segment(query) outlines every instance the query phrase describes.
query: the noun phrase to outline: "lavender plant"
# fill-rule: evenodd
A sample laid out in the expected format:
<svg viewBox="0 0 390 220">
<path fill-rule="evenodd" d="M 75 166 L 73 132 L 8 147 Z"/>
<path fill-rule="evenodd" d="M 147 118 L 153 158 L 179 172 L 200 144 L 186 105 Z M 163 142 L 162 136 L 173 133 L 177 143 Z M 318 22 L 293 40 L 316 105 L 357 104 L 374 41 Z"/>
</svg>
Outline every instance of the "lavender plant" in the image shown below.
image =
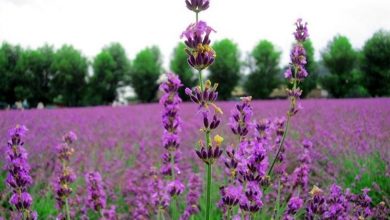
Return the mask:
<svg viewBox="0 0 390 220">
<path fill-rule="evenodd" d="M 9 202 L 14 209 L 15 213 L 12 217 L 14 219 L 33 220 L 37 219 L 37 213 L 31 210 L 32 198 L 27 189 L 31 186 L 33 181 L 30 175 L 30 166 L 28 163 L 28 154 L 25 148 L 23 147 L 24 143 L 22 139 L 25 135 L 28 130 L 24 125 L 16 125 L 15 127 L 9 130 L 9 140 L 7 144 L 6 157 L 6 162 L 5 167 L 8 172 L 6 180 L 7 185 L 12 189 L 12 194 Z"/>
<path fill-rule="evenodd" d="M 64 142 L 56 146 L 57 157 L 56 176 L 53 183 L 53 187 L 55 198 L 57 203 L 56 206 L 59 212 L 57 219 L 65 219 L 69 220 L 71 219 L 69 203 L 69 198 L 73 191 L 70 185 L 76 180 L 76 176 L 73 170 L 70 166 L 70 158 L 74 153 L 74 149 L 71 145 L 77 140 L 77 136 L 74 132 L 70 131 L 64 135 L 62 139 Z"/>
<path fill-rule="evenodd" d="M 299 87 L 299 83 L 303 81 L 308 75 L 308 73 L 305 68 L 306 60 L 306 53 L 302 43 L 309 37 L 307 26 L 307 23 L 303 24 L 302 19 L 298 19 L 295 24 L 296 26 L 296 31 L 294 32 L 294 36 L 296 41 L 290 53 L 290 57 L 291 61 L 288 68 L 284 74 L 285 78 L 292 84 L 292 88 L 287 89 L 287 93 L 290 101 L 290 105 L 289 109 L 287 113 L 287 118 L 285 128 L 281 135 L 283 135 L 278 147 L 276 155 L 272 162 L 267 175 L 271 174 L 273 168 L 280 154 L 283 150 L 283 145 L 288 132 L 291 117 L 297 114 L 300 109 L 302 108 L 298 101 L 303 91 Z"/>
<path fill-rule="evenodd" d="M 220 148 L 223 139 L 220 135 L 215 136 L 213 145 L 211 138 L 211 132 L 217 128 L 220 123 L 219 114 L 223 114 L 221 110 L 215 103 L 219 93 L 216 91 L 218 84 L 213 85 L 208 79 L 204 84 L 202 76 L 202 71 L 212 64 L 215 60 L 216 54 L 210 45 L 211 41 L 209 37 L 211 33 L 216 31 L 214 29 L 207 25 L 207 23 L 199 20 L 199 12 L 206 10 L 209 6 L 209 0 L 186 0 L 187 8 L 194 12 L 195 12 L 195 23 L 188 26 L 186 30 L 182 34 L 181 38 L 185 37 L 186 51 L 188 55 L 188 64 L 195 69 L 198 70 L 199 85 L 193 89 L 186 88 L 185 93 L 189 96 L 191 100 L 199 105 L 199 108 L 202 113 L 204 127 L 201 129 L 205 136 L 205 143 L 199 142 L 200 149 L 195 151 L 198 156 L 206 165 L 207 174 L 206 193 L 206 214 L 205 219 L 210 220 L 211 195 L 212 173 L 212 166 L 217 159 L 221 156 L 222 152 Z M 213 106 L 213 110 L 208 107 Z"/>
<path fill-rule="evenodd" d="M 170 181 L 166 184 L 166 189 L 171 197 L 175 200 L 184 190 L 184 185 L 179 179 L 175 178 L 177 174 L 180 174 L 180 170 L 178 166 L 179 157 L 179 153 L 178 148 L 180 144 L 179 133 L 181 129 L 181 120 L 179 116 L 179 104 L 182 100 L 180 98 L 178 94 L 178 90 L 182 85 L 180 80 L 177 75 L 171 73 L 167 73 L 167 81 L 161 84 L 160 90 L 164 93 L 160 99 L 160 103 L 164 107 L 162 115 L 162 121 L 164 129 L 163 138 L 163 144 L 164 148 L 168 151 L 162 155 L 163 163 L 161 170 L 162 174 L 171 177 Z M 173 205 L 172 217 L 175 218 L 176 216 L 177 203 L 175 201 Z"/>
<path fill-rule="evenodd" d="M 89 172 L 85 174 L 85 179 L 87 191 L 87 206 L 91 209 L 100 214 L 103 218 L 104 219 L 115 219 L 115 206 L 110 209 L 106 210 L 106 194 L 103 187 L 103 181 L 101 176 L 99 172 Z"/>
</svg>

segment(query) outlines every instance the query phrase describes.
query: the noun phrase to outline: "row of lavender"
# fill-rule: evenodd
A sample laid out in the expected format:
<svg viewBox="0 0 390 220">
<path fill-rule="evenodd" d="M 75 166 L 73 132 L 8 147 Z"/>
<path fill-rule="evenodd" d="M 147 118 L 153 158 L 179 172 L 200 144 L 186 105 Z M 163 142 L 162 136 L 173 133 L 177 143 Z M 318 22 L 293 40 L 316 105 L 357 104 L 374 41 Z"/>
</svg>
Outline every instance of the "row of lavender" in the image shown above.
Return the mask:
<svg viewBox="0 0 390 220">
<path fill-rule="evenodd" d="M 385 110 L 389 108 L 389 100 L 355 100 L 348 103 L 329 101 L 324 101 L 319 105 L 315 103 L 304 102 L 305 110 L 312 112 L 316 109 L 326 108 L 315 117 L 310 118 L 297 118 L 296 122 L 300 124 L 318 118 L 324 126 L 324 130 L 306 128 L 301 131 L 305 133 L 313 133 L 314 144 L 309 151 L 303 150 L 292 142 L 286 145 L 291 145 L 286 151 L 285 165 L 291 168 L 296 160 L 289 158 L 288 154 L 297 155 L 300 151 L 303 156 L 301 162 L 307 161 L 304 154 L 308 154 L 315 160 L 310 162 L 310 169 L 313 173 L 320 169 L 324 169 L 323 165 L 319 166 L 315 161 L 324 161 L 321 157 L 336 155 L 342 155 L 356 151 L 362 154 L 366 154 L 374 150 L 381 150 L 378 146 L 383 146 L 382 153 L 386 159 L 386 143 L 389 139 L 385 122 L 378 120 L 370 124 L 370 120 L 364 119 L 376 116 L 382 118 L 387 121 Z M 117 203 L 121 195 L 113 192 L 115 184 L 119 184 L 130 208 L 129 213 L 119 213 L 120 217 L 132 216 L 136 218 L 152 218 L 155 203 L 151 203 L 150 198 L 153 187 L 151 180 L 162 180 L 156 169 L 150 169 L 150 165 L 156 165 L 157 154 L 163 153 L 154 147 L 156 142 L 144 143 L 138 148 L 110 142 L 106 140 L 113 137 L 87 134 L 85 131 L 85 136 L 93 135 L 93 138 L 82 136 L 76 153 L 71 163 L 73 167 L 77 167 L 77 176 L 83 176 L 84 170 L 99 169 L 105 177 L 104 186 L 108 193 L 107 195 L 113 203 Z M 142 126 L 150 115 L 157 110 L 158 106 L 137 106 L 136 110 L 132 108 L 116 109 L 100 108 L 84 110 L 67 110 L 39 112 L 4 112 L 1 116 L 3 125 L 8 125 L 20 120 L 32 125 L 32 133 L 24 138 L 28 140 L 32 158 L 32 172 L 35 184 L 43 183 L 57 175 L 57 172 L 48 172 L 54 161 L 55 150 L 52 154 L 46 149 L 41 149 L 45 142 L 55 141 L 57 138 L 44 138 L 47 130 L 47 122 L 54 126 L 71 120 L 71 124 L 66 125 L 66 127 L 76 127 L 80 134 L 85 127 L 97 127 L 97 123 L 104 123 L 113 120 L 116 126 L 120 120 L 111 116 L 116 114 L 120 118 L 125 118 L 122 127 L 107 127 L 119 132 L 114 138 L 130 141 L 136 139 L 141 134 L 124 127 L 128 124 L 137 123 L 139 131 L 148 129 Z M 188 194 L 190 204 L 197 204 L 201 188 L 201 182 L 199 175 L 193 174 L 193 166 L 200 166 L 196 163 L 178 162 L 177 167 L 181 171 L 177 178 L 187 185 L 187 190 L 192 189 Z M 87 192 L 80 192 L 84 187 L 82 183 L 76 186 L 78 192 L 70 198 L 72 204 L 70 208 L 72 213 L 84 213 L 87 208 L 82 201 L 87 197 Z M 181 150 L 182 161 L 190 161 L 194 154 L 190 145 L 184 144 Z M 326 140 L 333 145 L 346 146 L 346 142 L 350 141 L 350 137 L 360 138 L 359 133 L 363 133 L 365 137 L 362 142 L 350 143 L 347 148 L 333 147 L 329 145 L 323 145 Z M 281 120 L 276 119 L 271 121 L 269 134 L 272 140 L 278 132 Z M 138 110 L 152 108 L 145 113 L 142 122 L 137 122 L 135 117 L 126 118 L 127 113 L 132 112 L 139 116 Z M 254 103 L 254 109 L 262 109 L 267 106 L 278 110 L 284 103 L 273 103 L 272 107 L 269 103 Z M 184 138 L 194 134 L 197 130 L 183 123 L 184 130 L 181 136 Z M 188 119 L 194 107 L 187 104 L 182 107 L 181 115 Z M 329 118 L 328 111 L 335 112 L 340 109 L 338 117 L 333 116 L 331 123 L 326 124 L 322 120 Z M 269 210 L 268 205 L 272 204 L 272 200 L 265 194 L 262 210 Z M 84 125 L 83 119 L 89 115 L 95 115 L 91 118 L 96 122 Z M 308 176 L 310 186 L 315 183 L 326 186 L 312 176 Z M 132 155 L 138 158 L 132 165 L 126 167 L 126 160 L 131 160 Z M 291 187 L 294 178 L 287 178 L 284 172 L 285 183 Z M 119 148 L 129 153 L 125 159 L 121 159 Z M 230 103 L 221 103 L 222 109 L 229 109 L 225 106 L 232 107 Z M 45 117 L 49 120 L 44 123 L 39 123 L 39 117 Z M 111 158 L 105 154 L 112 151 L 118 152 Z M 223 180 L 221 173 L 214 176 L 215 179 Z M 64 115 L 63 120 L 55 119 L 55 115 Z M 336 126 L 345 120 L 350 124 L 346 125 Z M 330 170 L 327 174 L 330 176 L 338 170 Z M 35 197 L 35 201 L 49 198 L 44 197 Z M 63 130 L 65 128 L 53 129 L 53 133 Z M 226 134 L 230 131 L 219 130 L 220 133 Z M 223 167 L 223 161 L 219 161 L 218 167 Z M 122 135 L 130 131 L 131 137 Z M 52 184 L 48 184 L 47 190 L 51 190 Z M 161 131 L 155 129 L 152 133 L 160 133 Z M 359 110 L 355 110 L 359 105 L 364 106 Z M 6 216 L 7 210 L 3 210 L 2 215 Z M 352 123 L 359 118 L 362 122 Z M 367 128 L 362 127 L 360 123 L 366 124 Z M 237 138 L 232 138 L 229 142 L 234 142 Z M 94 164 L 93 159 L 101 162 Z M 47 137 L 54 136 L 48 132 Z M 185 143 L 194 142 L 187 139 Z M 126 176 L 122 179 L 118 179 L 122 175 Z M 105 149 L 97 148 L 103 145 Z M 5 199 L 10 200 L 9 194 Z M 331 154 L 325 150 L 332 150 Z M 17 143 L 15 138 L 10 139 Z M 332 139 L 339 140 L 333 143 Z M 126 131 L 121 133 L 121 128 Z M 73 116 L 77 120 L 72 120 Z M 200 126 L 199 122 L 196 127 Z"/>
<path fill-rule="evenodd" d="M 187 219 L 196 216 L 200 219 L 256 219 L 260 218 L 291 219 L 304 217 L 308 219 L 359 219 L 373 217 L 385 220 L 388 214 L 388 203 L 382 202 L 374 208 L 366 190 L 357 195 L 334 184 L 327 190 L 322 190 L 310 182 L 310 172 L 315 169 L 322 170 L 324 165 L 316 166 L 312 159 L 318 160 L 324 155 L 313 150 L 316 145 L 305 139 L 301 145 L 299 141 L 307 135 L 296 128 L 301 137 L 291 140 L 286 139 L 292 119 L 303 109 L 298 102 L 301 92 L 299 84 L 308 74 L 303 66 L 306 64 L 305 53 L 302 43 L 308 37 L 307 28 L 299 19 L 296 24 L 297 29 L 294 35 L 297 41 L 291 52 L 291 64 L 285 75 L 292 85 L 288 91 L 290 105 L 285 118 L 254 120 L 254 112 L 250 97 L 243 98 L 241 103 L 236 105 L 230 114 L 228 126 L 233 134 L 228 136 L 228 131 L 220 128 L 224 108 L 216 102 L 218 96 L 217 85 L 202 79 L 202 71 L 214 62 L 216 55 L 210 45 L 210 35 L 214 30 L 204 22 L 198 20 L 199 12 L 208 8 L 209 1 L 186 1 L 188 8 L 196 13 L 196 22 L 190 25 L 183 34 L 186 39 L 188 62 L 191 66 L 199 71 L 199 86 L 192 89 L 187 88 L 186 92 L 198 106 L 195 119 L 200 118 L 200 122 L 186 123 L 188 131 L 183 136 L 180 132 L 186 127 L 179 115 L 180 98 L 176 94 L 181 84 L 176 75 L 168 74 L 168 81 L 162 84 L 161 89 L 165 94 L 161 97 L 161 103 L 164 107 L 163 116 L 163 145 L 166 151 L 161 152 L 154 147 L 162 144 L 155 138 L 156 128 L 150 123 L 143 129 L 137 126 L 133 127 L 135 135 L 129 138 L 127 131 L 111 128 L 102 122 L 102 114 L 96 117 L 98 127 L 104 131 L 104 142 L 95 147 L 97 134 L 86 138 L 84 143 L 88 148 L 77 151 L 78 157 L 71 162 L 69 157 L 75 153 L 71 145 L 77 137 L 71 132 L 64 136 L 63 141 L 49 156 L 57 155 L 41 164 L 42 178 L 52 177 L 54 184 L 44 190 L 52 189 L 58 208 L 57 219 L 89 218 L 116 219 L 131 216 L 135 219 L 164 219 L 168 216 L 173 219 Z M 9 171 L 7 182 L 13 189 L 10 202 L 14 218 L 35 219 L 37 214 L 30 210 L 32 199 L 26 188 L 33 182 L 29 174 L 30 168 L 26 162 L 27 158 L 21 140 L 26 130 L 22 125 L 12 130 L 6 166 Z M 87 190 L 82 190 L 82 184 L 73 184 L 78 188 L 73 196 L 71 185 L 77 178 L 71 167 L 76 167 L 80 167 L 79 174 L 86 173 L 85 183 Z M 196 129 L 189 129 L 191 126 L 201 131 L 205 141 L 199 140 L 194 144 L 186 140 L 187 149 L 179 148 L 181 142 L 180 137 L 197 137 Z M 117 216 L 114 205 L 111 209 L 106 209 L 106 197 L 113 201 L 127 200 Z M 108 176 L 103 190 L 102 178 L 98 172 L 86 172 L 89 167 L 99 167 L 102 173 Z M 292 155 L 300 155 L 297 164 L 291 164 L 287 151 L 295 147 Z M 368 152 L 375 143 L 356 143 L 362 147 L 362 152 Z M 144 115 L 139 124 L 146 124 L 152 115 Z M 193 170 L 198 170 L 205 173 L 204 188 L 199 174 Z M 87 127 L 78 121 L 82 125 L 81 134 L 97 127 Z M 202 160 L 190 162 L 185 162 L 195 154 Z M 123 118 L 119 117 L 117 122 L 122 126 L 130 126 L 123 123 Z M 88 212 L 88 208 L 97 211 L 99 217 Z M 107 146 L 107 151 L 99 151 L 98 146 Z M 155 158 L 161 153 L 161 165 Z M 120 139 L 115 138 L 116 134 L 125 135 Z M 191 145 L 195 145 L 197 150 L 193 153 Z M 186 197 L 186 204 L 179 202 Z M 86 120 L 81 117 L 74 120 Z M 388 138 L 385 134 L 385 143 Z"/>
</svg>

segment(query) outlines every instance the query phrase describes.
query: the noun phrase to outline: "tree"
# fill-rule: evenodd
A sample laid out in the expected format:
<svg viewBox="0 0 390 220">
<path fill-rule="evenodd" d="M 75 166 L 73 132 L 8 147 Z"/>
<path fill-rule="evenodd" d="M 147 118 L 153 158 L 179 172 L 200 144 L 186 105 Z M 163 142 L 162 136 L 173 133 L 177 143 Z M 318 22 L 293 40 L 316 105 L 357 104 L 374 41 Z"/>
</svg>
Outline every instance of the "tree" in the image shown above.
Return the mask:
<svg viewBox="0 0 390 220">
<path fill-rule="evenodd" d="M 364 74 L 365 84 L 369 92 L 373 96 L 390 96 L 390 32 L 388 31 L 380 30 L 373 35 L 369 40 L 367 40 L 363 48 L 363 58 L 362 67 Z"/>
<path fill-rule="evenodd" d="M 27 99 L 31 96 L 31 89 L 26 85 L 29 85 L 31 81 L 31 76 L 27 75 L 25 70 L 24 53 L 23 49 L 19 46 L 14 46 L 8 43 L 4 43 L 1 45 L 0 52 L 0 102 L 4 102 L 12 105 L 16 101 L 21 101 Z"/>
<path fill-rule="evenodd" d="M 214 64 L 209 67 L 210 73 L 209 79 L 214 83 L 220 83 L 218 88 L 219 93 L 218 97 L 222 100 L 226 100 L 230 98 L 231 94 L 238 82 L 240 78 L 240 53 L 237 44 L 228 39 L 223 39 L 214 43 L 213 47 L 216 53 L 219 58 L 215 60 Z"/>
<path fill-rule="evenodd" d="M 68 45 L 64 45 L 57 51 L 54 57 L 52 68 L 54 75 L 51 88 L 51 92 L 57 103 L 66 105 L 67 106 L 78 106 L 82 105 L 85 94 L 86 78 L 87 77 L 88 65 L 87 59 L 81 54 L 81 52 L 72 47 Z"/>
<path fill-rule="evenodd" d="M 303 44 L 304 47 L 306 52 L 306 57 L 307 63 L 305 66 L 306 69 L 309 74 L 309 75 L 300 85 L 301 88 L 303 92 L 301 97 L 304 97 L 311 91 L 316 88 L 318 81 L 318 67 L 314 57 L 314 48 L 310 39 L 307 39 Z"/>
<path fill-rule="evenodd" d="M 170 63 L 170 69 L 179 76 L 180 79 L 183 85 L 179 90 L 179 96 L 184 100 L 189 100 L 189 97 L 184 93 L 185 88 L 191 88 L 195 86 L 197 81 L 196 75 L 194 73 L 193 69 L 188 65 L 187 60 L 188 55 L 186 54 L 185 49 L 186 47 L 184 43 L 180 42 L 174 49 L 172 59 Z"/>
<path fill-rule="evenodd" d="M 329 42 L 327 47 L 322 54 L 322 58 L 325 65 L 330 72 L 330 74 L 326 76 L 322 79 L 322 84 L 334 97 L 338 98 L 343 97 L 347 97 L 351 92 L 354 88 L 356 91 L 356 86 L 359 85 L 361 80 L 359 71 L 355 68 L 357 67 L 358 54 L 353 48 L 347 37 L 339 35 L 334 37 L 332 41 Z"/>
<path fill-rule="evenodd" d="M 158 88 L 157 80 L 158 80 L 161 74 L 162 70 L 162 65 L 161 54 L 159 48 L 155 46 L 144 49 L 137 54 L 133 62 L 131 74 L 131 84 L 135 91 L 139 100 L 143 102 L 150 102 L 155 99 Z"/>
<path fill-rule="evenodd" d="M 93 67 L 94 73 L 90 80 L 88 87 L 88 94 L 86 97 L 86 103 L 95 105 L 112 103 L 117 97 L 117 88 L 129 77 L 130 73 L 130 63 L 126 55 L 124 48 L 118 43 L 113 43 L 103 49 L 95 58 L 93 63 Z"/>
<path fill-rule="evenodd" d="M 255 66 L 251 67 L 252 71 L 249 75 L 245 83 L 245 89 L 247 93 L 256 99 L 261 98 L 268 98 L 273 89 L 277 87 L 280 81 L 280 75 L 281 71 L 279 67 L 281 52 L 276 50 L 274 45 L 269 41 L 265 40 L 261 40 L 253 50 L 251 54 L 254 60 L 254 65 Z"/>
<path fill-rule="evenodd" d="M 32 106 L 36 106 L 40 102 L 47 104 L 53 102 L 53 98 L 50 94 L 50 87 L 51 81 L 53 77 L 53 72 L 51 68 L 53 63 L 55 52 L 52 46 L 46 45 L 35 50 L 27 50 L 24 54 L 23 58 L 24 62 L 26 74 L 31 77 L 31 83 L 25 86 L 31 88 L 31 95 L 30 102 Z"/>
</svg>

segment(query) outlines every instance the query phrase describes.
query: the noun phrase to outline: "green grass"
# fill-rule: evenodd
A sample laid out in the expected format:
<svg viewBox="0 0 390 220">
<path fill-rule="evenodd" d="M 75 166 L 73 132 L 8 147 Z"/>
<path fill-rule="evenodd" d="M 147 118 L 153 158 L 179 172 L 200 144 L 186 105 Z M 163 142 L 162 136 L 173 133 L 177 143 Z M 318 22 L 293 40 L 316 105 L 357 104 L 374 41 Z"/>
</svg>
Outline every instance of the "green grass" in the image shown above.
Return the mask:
<svg viewBox="0 0 390 220">
<path fill-rule="evenodd" d="M 361 193 L 361 190 L 365 188 L 370 188 L 369 196 L 371 197 L 374 205 L 378 204 L 380 202 L 390 198 L 390 177 L 386 176 L 388 168 L 386 163 L 381 157 L 380 153 L 374 153 L 363 157 L 359 157 L 355 155 L 345 156 L 347 157 L 340 158 L 340 162 L 343 168 L 337 180 L 346 187 L 350 188 L 353 193 Z M 380 190 L 374 188 L 373 185 L 375 183 L 378 185 Z M 361 178 L 356 178 L 358 176 Z"/>
</svg>

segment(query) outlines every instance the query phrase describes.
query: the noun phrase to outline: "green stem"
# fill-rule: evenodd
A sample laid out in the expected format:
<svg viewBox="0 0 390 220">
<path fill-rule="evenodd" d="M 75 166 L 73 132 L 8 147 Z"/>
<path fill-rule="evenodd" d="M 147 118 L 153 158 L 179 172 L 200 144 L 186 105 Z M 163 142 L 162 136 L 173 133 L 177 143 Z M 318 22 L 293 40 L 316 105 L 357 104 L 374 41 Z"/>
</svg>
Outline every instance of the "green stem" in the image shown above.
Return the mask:
<svg viewBox="0 0 390 220">
<path fill-rule="evenodd" d="M 210 218 L 210 208 L 211 203 L 210 199 L 211 193 L 211 180 L 212 168 L 211 164 L 207 164 L 207 184 L 206 188 L 207 192 L 206 197 L 206 220 L 209 220 Z"/>
<path fill-rule="evenodd" d="M 65 208 L 66 216 L 67 220 L 68 220 L 72 219 L 70 217 L 70 213 L 68 200 L 66 197 L 65 202 Z"/>
<path fill-rule="evenodd" d="M 202 92 L 204 91 L 204 85 L 202 77 L 202 73 L 201 70 L 198 71 L 198 75 L 199 79 L 198 77 L 200 87 Z"/>
<path fill-rule="evenodd" d="M 175 162 L 174 159 L 175 155 L 172 151 L 171 153 L 171 166 L 172 180 L 175 180 L 175 171 L 174 166 Z"/>
<path fill-rule="evenodd" d="M 199 17 L 199 12 L 196 12 L 196 23 L 198 23 Z"/>
<path fill-rule="evenodd" d="M 176 195 L 174 198 L 173 196 L 173 200 L 172 213 L 172 219 L 174 220 L 178 219 L 176 215 L 177 215 L 177 210 L 178 210 L 177 206 L 178 207 Z"/>
<path fill-rule="evenodd" d="M 211 162 L 210 160 L 208 165 L 207 163 L 207 176 L 206 195 L 206 220 L 209 220 L 210 218 L 211 198 L 211 190 L 212 172 L 212 167 Z M 206 145 L 207 149 L 209 148 L 211 144 L 210 131 L 208 131 L 205 133 Z"/>
<path fill-rule="evenodd" d="M 227 211 L 227 220 L 230 220 L 231 219 L 231 215 L 232 209 L 230 206 Z"/>
<path fill-rule="evenodd" d="M 276 155 L 275 158 L 274 158 L 270 168 L 268 172 L 268 175 L 270 175 L 275 164 L 277 159 L 278 159 L 280 153 L 282 149 L 285 138 L 287 134 L 290 120 L 291 117 L 289 113 L 288 115 L 286 125 L 283 136 L 282 135 L 282 139 L 280 143 L 279 144 L 278 150 Z"/>
<path fill-rule="evenodd" d="M 282 149 L 283 145 L 284 142 L 288 132 L 289 124 L 291 118 L 290 109 L 287 114 L 287 120 L 286 125 L 282 138 L 281 142 L 279 144 L 278 150 L 276 155 L 274 159 L 268 172 L 268 175 L 270 175 L 277 159 Z M 294 106 L 295 108 L 295 97 L 293 97 L 290 101 L 290 108 L 291 110 Z M 297 81 L 294 79 L 293 84 L 293 89 L 296 89 L 297 85 Z M 296 76 L 297 68 L 294 68 L 294 76 Z"/>
<path fill-rule="evenodd" d="M 278 191 L 277 198 L 274 211 L 273 218 L 274 219 L 278 219 L 278 215 L 280 207 L 280 193 L 281 189 L 280 184 L 280 180 L 278 180 Z"/>
</svg>

